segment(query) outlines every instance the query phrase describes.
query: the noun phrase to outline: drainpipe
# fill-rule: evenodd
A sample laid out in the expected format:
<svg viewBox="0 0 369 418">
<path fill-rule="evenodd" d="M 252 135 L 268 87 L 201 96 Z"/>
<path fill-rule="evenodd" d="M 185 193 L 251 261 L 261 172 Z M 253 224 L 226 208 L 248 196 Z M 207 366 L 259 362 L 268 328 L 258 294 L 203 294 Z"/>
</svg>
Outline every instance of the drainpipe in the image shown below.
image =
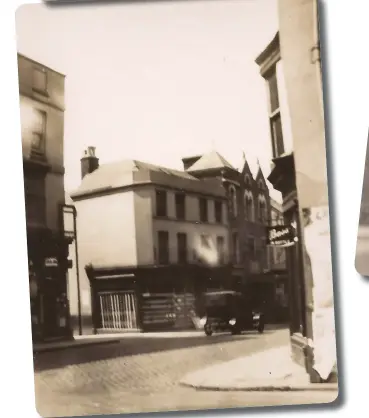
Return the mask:
<svg viewBox="0 0 369 418">
<path fill-rule="evenodd" d="M 75 248 L 76 270 L 77 289 L 78 307 L 78 319 L 79 331 L 79 335 L 82 335 L 82 318 L 81 299 L 80 281 L 79 270 L 79 256 L 78 249 L 77 228 L 77 221 L 76 223 L 77 213 L 76 209 L 73 205 L 73 223 L 75 238 Z"/>
</svg>

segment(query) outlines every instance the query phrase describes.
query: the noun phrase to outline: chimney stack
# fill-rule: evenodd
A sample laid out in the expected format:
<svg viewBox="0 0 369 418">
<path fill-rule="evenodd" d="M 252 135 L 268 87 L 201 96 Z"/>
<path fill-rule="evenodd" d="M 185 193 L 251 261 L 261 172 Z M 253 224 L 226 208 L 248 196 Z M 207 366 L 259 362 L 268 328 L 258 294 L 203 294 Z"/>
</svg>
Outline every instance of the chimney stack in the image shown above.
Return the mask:
<svg viewBox="0 0 369 418">
<path fill-rule="evenodd" d="M 99 159 L 95 156 L 96 147 L 90 146 L 84 151 L 84 155 L 81 159 L 81 174 L 82 180 L 85 176 L 85 175 L 89 174 L 98 169 L 99 165 Z"/>
</svg>

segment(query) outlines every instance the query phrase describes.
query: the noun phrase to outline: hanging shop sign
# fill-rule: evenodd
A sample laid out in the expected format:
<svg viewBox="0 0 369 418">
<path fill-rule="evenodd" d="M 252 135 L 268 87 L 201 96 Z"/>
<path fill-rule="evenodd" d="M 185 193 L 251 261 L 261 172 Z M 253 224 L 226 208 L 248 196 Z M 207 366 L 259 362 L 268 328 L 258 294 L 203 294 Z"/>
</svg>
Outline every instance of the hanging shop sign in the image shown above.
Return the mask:
<svg viewBox="0 0 369 418">
<path fill-rule="evenodd" d="M 267 238 L 267 245 L 274 246 L 280 246 L 284 247 L 294 245 L 297 240 L 297 238 L 294 233 L 294 231 L 291 225 L 277 225 L 273 226 L 266 226 Z"/>
<path fill-rule="evenodd" d="M 45 258 L 44 263 L 45 267 L 58 267 L 58 259 L 55 257 L 47 257 L 49 258 Z"/>
</svg>

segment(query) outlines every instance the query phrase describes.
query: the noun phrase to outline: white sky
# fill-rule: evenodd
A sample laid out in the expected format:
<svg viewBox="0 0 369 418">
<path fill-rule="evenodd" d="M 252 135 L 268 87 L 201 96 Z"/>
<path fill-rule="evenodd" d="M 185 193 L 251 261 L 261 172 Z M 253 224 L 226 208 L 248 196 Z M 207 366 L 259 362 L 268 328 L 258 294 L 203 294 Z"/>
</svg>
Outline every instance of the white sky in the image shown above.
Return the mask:
<svg viewBox="0 0 369 418">
<path fill-rule="evenodd" d="M 270 173 L 271 146 L 268 119 L 266 88 L 255 59 L 275 35 L 278 25 L 276 0 L 220 0 L 108 5 L 77 5 L 50 7 L 40 4 L 24 5 L 17 12 L 16 23 L 19 52 L 66 75 L 65 150 L 66 190 L 76 188 L 80 181 L 80 161 L 84 147 L 94 145 L 101 163 L 119 159 L 134 158 L 174 168 L 182 168 L 181 158 L 187 156 L 216 149 L 237 168 L 241 167 L 243 150 L 252 170 L 256 170 L 258 158 L 265 175 Z"/>
</svg>

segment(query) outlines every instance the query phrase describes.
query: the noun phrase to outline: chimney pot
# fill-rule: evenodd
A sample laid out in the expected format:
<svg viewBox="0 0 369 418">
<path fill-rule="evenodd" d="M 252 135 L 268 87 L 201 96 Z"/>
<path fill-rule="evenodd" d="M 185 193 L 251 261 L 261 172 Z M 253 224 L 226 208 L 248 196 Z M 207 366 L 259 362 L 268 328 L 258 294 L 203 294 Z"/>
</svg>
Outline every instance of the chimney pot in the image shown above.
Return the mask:
<svg viewBox="0 0 369 418">
<path fill-rule="evenodd" d="M 82 180 L 85 176 L 85 175 L 89 174 L 98 169 L 99 165 L 99 160 L 96 156 L 96 147 L 90 146 L 89 146 L 84 150 L 84 154 L 81 160 L 81 174 Z"/>
</svg>

